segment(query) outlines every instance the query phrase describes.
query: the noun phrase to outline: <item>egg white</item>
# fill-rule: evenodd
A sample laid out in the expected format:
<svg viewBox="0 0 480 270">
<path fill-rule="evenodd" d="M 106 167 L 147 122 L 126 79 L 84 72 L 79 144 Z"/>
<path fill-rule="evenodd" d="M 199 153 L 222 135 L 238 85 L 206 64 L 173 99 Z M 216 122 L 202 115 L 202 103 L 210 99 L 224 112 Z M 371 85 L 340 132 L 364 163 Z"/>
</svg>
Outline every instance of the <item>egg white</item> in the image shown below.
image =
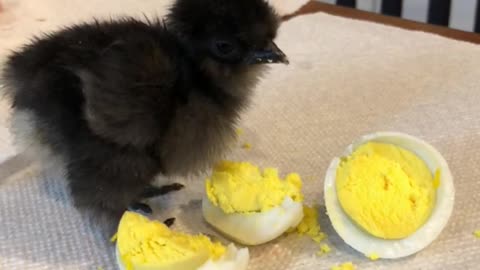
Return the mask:
<svg viewBox="0 0 480 270">
<path fill-rule="evenodd" d="M 436 239 L 447 224 L 453 210 L 455 193 L 452 175 L 446 161 L 436 149 L 427 143 L 419 139 L 406 134 L 393 132 L 380 132 L 364 136 L 348 147 L 343 156 L 349 156 L 359 146 L 369 141 L 393 144 L 413 152 L 425 161 L 430 170 L 434 173 L 439 168 L 441 172 L 440 185 L 436 191 L 436 202 L 431 215 L 424 225 L 419 228 L 416 232 L 406 238 L 398 240 L 387 240 L 376 237 L 363 230 L 353 222 L 343 210 L 338 199 L 335 185 L 337 168 L 340 162 L 340 158 L 333 159 L 327 171 L 324 184 L 325 202 L 328 216 L 335 230 L 348 245 L 367 256 L 374 254 L 381 258 L 391 259 L 409 256 L 425 248 L 429 245 Z"/>
<path fill-rule="evenodd" d="M 303 206 L 301 202 L 295 202 L 289 197 L 285 198 L 281 205 L 264 212 L 248 213 L 239 213 L 225 214 L 221 208 L 214 205 L 209 201 L 207 197 L 204 197 L 202 204 L 203 215 L 206 221 L 215 228 L 226 236 L 239 243 L 247 245 L 259 245 L 270 241 L 278 237 L 284 233 L 289 229 L 297 226 L 303 218 Z"/>
<path fill-rule="evenodd" d="M 196 269 L 180 269 L 183 270 L 246 270 L 248 266 L 249 260 L 249 250 L 246 248 L 237 249 L 235 245 L 231 244 L 227 246 L 226 253 L 219 259 L 214 261 L 210 259 Z M 135 268 L 132 270 L 179 270 L 175 267 L 143 267 L 141 268 Z M 116 260 L 120 270 L 127 270 L 123 264 L 120 259 L 119 251 L 117 245 L 116 252 Z"/>
</svg>

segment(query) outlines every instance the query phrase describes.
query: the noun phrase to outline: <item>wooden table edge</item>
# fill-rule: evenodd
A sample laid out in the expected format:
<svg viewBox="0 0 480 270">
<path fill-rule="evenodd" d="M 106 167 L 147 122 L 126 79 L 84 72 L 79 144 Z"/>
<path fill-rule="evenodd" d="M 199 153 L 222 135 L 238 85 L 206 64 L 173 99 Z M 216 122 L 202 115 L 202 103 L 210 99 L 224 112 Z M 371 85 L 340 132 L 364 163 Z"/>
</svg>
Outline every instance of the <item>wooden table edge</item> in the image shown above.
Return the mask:
<svg viewBox="0 0 480 270">
<path fill-rule="evenodd" d="M 397 27 L 409 30 L 421 31 L 438 35 L 452 39 L 476 44 L 480 44 L 480 34 L 453 29 L 445 27 L 421 23 L 395 17 L 387 16 L 355 9 L 349 8 L 323 3 L 313 0 L 312 0 L 302 7 L 296 12 L 290 15 L 283 17 L 283 20 L 286 21 L 294 17 L 321 12 L 337 16 L 366 21 Z"/>
</svg>

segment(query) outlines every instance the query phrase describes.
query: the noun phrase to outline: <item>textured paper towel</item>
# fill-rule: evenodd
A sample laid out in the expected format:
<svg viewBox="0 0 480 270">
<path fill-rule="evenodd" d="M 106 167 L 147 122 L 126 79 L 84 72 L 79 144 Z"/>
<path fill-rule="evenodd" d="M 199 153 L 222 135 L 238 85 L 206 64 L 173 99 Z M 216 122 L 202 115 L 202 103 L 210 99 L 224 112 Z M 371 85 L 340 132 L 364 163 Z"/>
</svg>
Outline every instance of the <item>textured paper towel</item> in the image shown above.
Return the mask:
<svg viewBox="0 0 480 270">
<path fill-rule="evenodd" d="M 426 139 L 441 151 L 451 166 L 457 192 L 455 209 L 448 227 L 431 246 L 414 256 L 400 260 L 371 262 L 345 245 L 332 229 L 321 207 L 320 222 L 329 237 L 327 241 L 334 251 L 325 257 L 316 257 L 317 247 L 310 240 L 291 236 L 251 249 L 252 258 L 250 269 L 329 269 L 332 265 L 351 260 L 361 269 L 477 269 L 480 262 L 480 240 L 474 238 L 471 232 L 480 227 L 480 105 L 480 47 L 426 34 L 406 31 L 374 24 L 317 14 L 292 20 L 282 26 L 278 44 L 290 56 L 291 66 L 276 66 L 257 89 L 254 106 L 245 114 L 242 125 L 245 131 L 236 150 L 230 155 L 231 159 L 252 161 L 260 165 L 277 167 L 284 173 L 295 171 L 303 175 L 307 202 L 323 204 L 323 177 L 330 160 L 343 151 L 345 146 L 361 135 L 380 130 L 402 131 Z M 61 177 L 49 172 L 39 172 L 33 167 L 26 167 L 20 156 L 0 164 L 0 269 L 114 269 L 114 258 L 105 244 L 96 240 L 71 206 Z M 151 201 L 159 218 L 177 216 L 176 230 L 213 233 L 202 221 L 199 200 L 202 194 L 202 179 L 180 180 L 189 186 L 182 192 Z M 250 152 L 239 147 L 244 141 L 253 144 Z"/>
</svg>

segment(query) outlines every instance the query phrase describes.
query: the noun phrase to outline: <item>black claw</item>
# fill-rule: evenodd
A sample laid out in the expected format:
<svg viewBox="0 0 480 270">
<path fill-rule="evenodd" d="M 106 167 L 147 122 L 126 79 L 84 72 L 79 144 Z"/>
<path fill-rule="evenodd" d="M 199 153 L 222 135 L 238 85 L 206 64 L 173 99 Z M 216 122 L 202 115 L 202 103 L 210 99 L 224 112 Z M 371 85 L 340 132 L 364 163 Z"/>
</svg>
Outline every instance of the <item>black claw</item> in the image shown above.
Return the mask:
<svg viewBox="0 0 480 270">
<path fill-rule="evenodd" d="M 184 188 L 184 185 L 177 183 L 173 183 L 173 184 L 161 186 L 162 187 L 157 187 L 152 185 L 148 185 L 143 191 L 140 195 L 140 198 L 145 199 L 146 199 L 163 195 L 167 194 L 171 192 L 178 191 Z"/>
<path fill-rule="evenodd" d="M 175 222 L 176 218 L 170 218 L 168 219 L 167 219 L 163 222 L 167 227 L 171 227 Z"/>
<path fill-rule="evenodd" d="M 130 205 L 129 210 L 134 211 L 140 211 L 144 213 L 149 215 L 153 213 L 153 212 L 152 208 L 148 205 L 144 203 L 136 202 L 135 202 Z"/>
</svg>

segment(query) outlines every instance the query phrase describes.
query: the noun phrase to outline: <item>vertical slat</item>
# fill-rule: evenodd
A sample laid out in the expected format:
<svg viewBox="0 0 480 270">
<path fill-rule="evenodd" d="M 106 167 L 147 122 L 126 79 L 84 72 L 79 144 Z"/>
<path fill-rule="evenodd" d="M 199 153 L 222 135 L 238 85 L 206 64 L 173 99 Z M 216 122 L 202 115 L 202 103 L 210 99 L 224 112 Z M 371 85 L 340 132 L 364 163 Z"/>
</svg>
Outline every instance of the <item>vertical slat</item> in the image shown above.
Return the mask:
<svg viewBox="0 0 480 270">
<path fill-rule="evenodd" d="M 476 18 L 474 30 L 475 32 L 480 33 L 480 1 L 477 2 L 476 13 Z"/>
<path fill-rule="evenodd" d="M 322 2 L 335 5 L 336 4 L 336 0 L 320 0 L 318 1 Z"/>
<path fill-rule="evenodd" d="M 406 19 L 425 23 L 426 21 L 427 23 L 427 17 L 429 6 L 429 0 L 403 0 L 402 14 L 402 18 Z"/>
<path fill-rule="evenodd" d="M 355 8 L 356 6 L 356 0 L 337 0 L 337 5 L 350 7 Z"/>
<path fill-rule="evenodd" d="M 452 1 L 450 14 L 449 27 L 452 28 L 470 32 L 474 31 L 475 20 L 475 16 L 477 4 L 477 0 L 462 0 L 460 1 Z"/>
<path fill-rule="evenodd" d="M 375 1 L 373 0 L 357 0 L 356 3 L 356 8 L 360 10 L 368 11 L 372 12 L 376 12 L 375 5 Z"/>
<path fill-rule="evenodd" d="M 386 15 L 395 16 L 400 17 L 402 13 L 402 0 L 384 0 L 383 2 L 382 0 L 381 12 Z"/>
<path fill-rule="evenodd" d="M 382 12 L 381 11 L 381 6 L 383 1 L 381 0 L 375 0 L 374 3 L 375 12 L 378 13 Z"/>
<path fill-rule="evenodd" d="M 433 24 L 445 26 L 449 25 L 450 12 L 451 6 L 451 0 L 430 0 L 430 3 L 428 17 L 428 23 Z"/>
</svg>

